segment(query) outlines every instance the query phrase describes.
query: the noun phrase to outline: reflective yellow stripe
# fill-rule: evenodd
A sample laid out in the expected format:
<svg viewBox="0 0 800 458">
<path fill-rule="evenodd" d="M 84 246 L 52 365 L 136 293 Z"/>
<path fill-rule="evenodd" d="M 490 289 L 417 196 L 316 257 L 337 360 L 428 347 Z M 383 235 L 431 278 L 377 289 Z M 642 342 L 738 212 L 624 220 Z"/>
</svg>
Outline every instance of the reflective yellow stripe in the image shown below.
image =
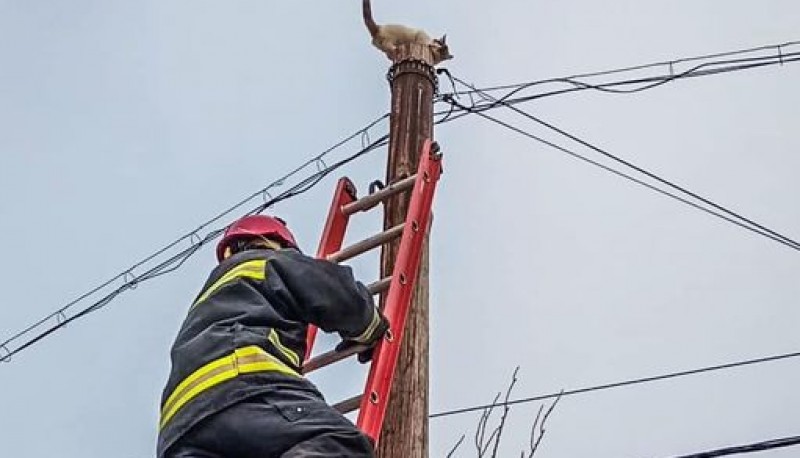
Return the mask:
<svg viewBox="0 0 800 458">
<path fill-rule="evenodd" d="M 300 377 L 296 372 L 258 346 L 251 346 L 238 349 L 233 353 L 208 363 L 190 375 L 180 383 L 168 398 L 161 410 L 160 429 L 165 426 L 183 406 L 203 392 L 226 381 L 234 378 L 240 374 L 271 371 L 279 372 L 287 375 Z"/>
<path fill-rule="evenodd" d="M 364 342 L 368 340 L 368 339 L 378 326 L 380 322 L 380 317 L 377 308 L 373 308 L 373 313 L 372 320 L 362 334 L 352 339 L 358 342 Z"/>
<path fill-rule="evenodd" d="M 160 427 L 163 428 L 166 423 L 171 419 L 180 408 L 203 391 L 224 381 L 237 376 L 234 355 L 229 355 L 207 364 L 196 371 L 179 384 L 162 407 Z"/>
<path fill-rule="evenodd" d="M 275 347 L 297 367 L 300 365 L 300 360 L 297 354 L 288 348 L 284 346 L 280 340 L 278 335 L 274 328 L 269 331 L 268 339 Z"/>
<path fill-rule="evenodd" d="M 211 362 L 201 367 L 185 379 L 177 386 L 164 404 L 162 410 L 162 414 L 173 405 L 180 396 L 192 385 L 200 379 L 206 377 L 211 373 L 216 371 L 221 368 L 226 368 L 233 365 L 234 361 L 233 356 L 230 355 Z"/>
<path fill-rule="evenodd" d="M 191 390 L 187 392 L 174 404 L 170 410 L 162 414 L 160 425 L 162 429 L 172 418 L 178 411 L 182 407 L 192 399 L 204 391 L 223 382 L 236 377 L 237 373 L 235 369 L 229 369 L 219 374 L 204 381 L 200 384 L 196 386 Z"/>
<path fill-rule="evenodd" d="M 236 279 L 245 277 L 257 280 L 264 280 L 265 276 L 266 260 L 251 260 L 238 265 L 224 274 L 224 275 L 203 292 L 201 296 L 193 303 L 192 308 L 207 299 L 224 285 Z"/>
</svg>

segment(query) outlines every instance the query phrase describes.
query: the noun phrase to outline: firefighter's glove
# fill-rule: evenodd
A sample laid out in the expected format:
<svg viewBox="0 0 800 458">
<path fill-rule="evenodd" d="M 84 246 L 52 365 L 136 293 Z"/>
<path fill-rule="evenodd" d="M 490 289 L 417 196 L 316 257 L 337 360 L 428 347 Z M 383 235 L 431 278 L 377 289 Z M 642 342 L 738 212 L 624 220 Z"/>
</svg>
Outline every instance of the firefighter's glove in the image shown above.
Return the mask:
<svg viewBox="0 0 800 458">
<path fill-rule="evenodd" d="M 371 323 L 363 335 L 353 339 L 345 339 L 336 346 L 335 351 L 344 351 L 350 348 L 358 345 L 367 346 L 368 348 L 358 353 L 358 361 L 363 364 L 371 361 L 374 352 L 374 348 L 389 329 L 389 321 L 376 309 L 376 318 L 375 324 Z"/>
</svg>

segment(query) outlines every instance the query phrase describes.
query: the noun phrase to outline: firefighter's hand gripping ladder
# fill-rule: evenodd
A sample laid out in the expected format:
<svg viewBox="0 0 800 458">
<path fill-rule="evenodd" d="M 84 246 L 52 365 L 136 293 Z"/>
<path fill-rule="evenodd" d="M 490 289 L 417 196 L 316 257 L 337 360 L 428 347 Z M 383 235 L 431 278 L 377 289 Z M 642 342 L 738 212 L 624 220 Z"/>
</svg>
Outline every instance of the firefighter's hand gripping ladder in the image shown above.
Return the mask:
<svg viewBox="0 0 800 458">
<path fill-rule="evenodd" d="M 358 427 L 377 444 L 388 402 L 407 317 L 410 307 L 418 272 L 424 239 L 428 229 L 434 192 L 442 170 L 438 145 L 426 139 L 421 152 L 417 174 L 393 183 L 361 199 L 357 199 L 354 185 L 348 178 L 341 178 L 338 182 L 316 257 L 336 262 L 342 262 L 399 238 L 400 242 L 392 274 L 369 285 L 368 289 L 374 294 L 386 294 L 383 312 L 390 324 L 390 330 L 375 349 L 363 394 L 351 398 L 334 405 L 340 412 L 345 413 L 360 409 L 357 422 Z M 349 217 L 355 213 L 368 210 L 393 196 L 411 189 L 412 193 L 405 222 L 343 249 L 342 244 Z M 303 368 L 305 374 L 346 358 L 364 350 L 364 346 L 353 346 L 342 352 L 330 351 L 306 361 Z M 307 340 L 307 355 L 311 355 L 317 329 L 312 326 L 309 330 Z"/>
</svg>

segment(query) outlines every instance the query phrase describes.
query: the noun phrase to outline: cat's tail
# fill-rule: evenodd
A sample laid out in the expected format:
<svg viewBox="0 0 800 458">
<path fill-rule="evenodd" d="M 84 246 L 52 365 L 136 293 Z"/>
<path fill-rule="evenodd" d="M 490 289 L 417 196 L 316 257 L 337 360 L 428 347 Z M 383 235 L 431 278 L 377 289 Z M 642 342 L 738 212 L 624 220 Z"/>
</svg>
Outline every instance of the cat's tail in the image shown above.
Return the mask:
<svg viewBox="0 0 800 458">
<path fill-rule="evenodd" d="M 373 37 L 378 34 L 379 28 L 376 22 L 374 21 L 372 13 L 370 0 L 362 0 L 362 8 L 363 18 L 366 26 L 371 36 Z"/>
</svg>

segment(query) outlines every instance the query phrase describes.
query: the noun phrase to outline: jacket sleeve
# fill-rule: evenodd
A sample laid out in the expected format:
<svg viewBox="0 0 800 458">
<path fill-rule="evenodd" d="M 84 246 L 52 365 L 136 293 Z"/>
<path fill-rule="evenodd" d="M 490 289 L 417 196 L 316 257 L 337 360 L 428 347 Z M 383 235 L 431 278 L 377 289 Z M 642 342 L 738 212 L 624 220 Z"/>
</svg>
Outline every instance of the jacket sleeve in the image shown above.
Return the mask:
<svg viewBox="0 0 800 458">
<path fill-rule="evenodd" d="M 362 342 L 370 339 L 373 332 L 379 325 L 382 318 L 374 303 L 372 296 L 364 284 L 354 279 L 351 267 L 309 257 L 293 250 L 282 250 L 279 255 L 273 257 L 267 264 L 267 278 L 272 273 L 277 274 L 294 300 L 297 311 L 303 320 L 315 325 L 327 332 L 338 332 L 343 339 Z"/>
</svg>

